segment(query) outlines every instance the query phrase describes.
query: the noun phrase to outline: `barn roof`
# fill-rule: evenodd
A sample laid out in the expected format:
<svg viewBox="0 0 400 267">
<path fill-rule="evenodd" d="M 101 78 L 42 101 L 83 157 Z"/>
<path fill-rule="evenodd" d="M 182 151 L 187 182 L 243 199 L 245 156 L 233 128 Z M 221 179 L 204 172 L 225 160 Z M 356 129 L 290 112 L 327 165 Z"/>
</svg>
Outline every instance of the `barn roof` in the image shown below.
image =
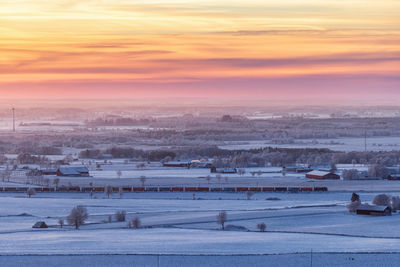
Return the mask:
<svg viewBox="0 0 400 267">
<path fill-rule="evenodd" d="M 315 170 L 312 171 L 307 173 L 307 174 L 312 175 L 319 176 L 323 176 L 331 174 L 330 172 Z"/>
<path fill-rule="evenodd" d="M 376 211 L 384 212 L 388 207 L 389 206 L 374 205 L 366 204 L 362 204 L 357 207 L 357 210 L 361 210 Z"/>
<path fill-rule="evenodd" d="M 59 171 L 64 174 L 67 175 L 80 175 L 82 173 L 87 173 L 88 171 L 89 170 L 85 167 L 67 167 L 69 168 L 62 167 L 64 168 L 59 168 Z"/>
</svg>

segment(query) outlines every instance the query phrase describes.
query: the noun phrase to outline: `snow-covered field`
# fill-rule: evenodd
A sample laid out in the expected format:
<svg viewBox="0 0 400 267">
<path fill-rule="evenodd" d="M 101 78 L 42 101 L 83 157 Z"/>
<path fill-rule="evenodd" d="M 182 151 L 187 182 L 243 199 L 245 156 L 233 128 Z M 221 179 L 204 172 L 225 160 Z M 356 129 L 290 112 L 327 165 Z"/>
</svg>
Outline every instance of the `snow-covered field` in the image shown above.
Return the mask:
<svg viewBox="0 0 400 267">
<path fill-rule="evenodd" d="M 292 144 L 278 144 L 274 143 L 269 140 L 247 141 L 225 141 L 225 145 L 219 145 L 219 148 L 231 150 L 244 149 L 254 149 L 266 147 L 291 148 L 327 148 L 336 151 L 343 151 L 347 152 L 354 151 L 365 151 L 365 138 L 353 138 L 349 137 L 347 138 L 323 139 L 318 139 L 314 140 L 310 139 L 296 139 Z M 400 150 L 400 137 L 367 137 L 367 151 L 385 151 Z"/>
<path fill-rule="evenodd" d="M 29 199 L 24 194 L 10 193 L 0 194 L 0 254 L 8 257 L 0 257 L 0 263 L 3 267 L 6 259 L 10 266 L 15 266 L 28 260 L 34 262 L 33 266 L 43 266 L 44 258 L 35 255 L 53 255 L 47 265 L 52 262 L 66 266 L 72 262 L 84 261 L 90 263 L 84 266 L 109 266 L 111 261 L 116 267 L 132 263 L 138 266 L 171 266 L 244 266 L 249 263 L 255 266 L 310 266 L 310 252 L 315 253 L 313 266 L 378 266 L 378 260 L 369 261 L 370 255 L 357 253 L 400 253 L 400 215 L 396 214 L 390 217 L 374 217 L 349 214 L 344 206 L 352 194 L 341 192 L 302 194 L 276 193 L 257 193 L 248 201 L 244 193 L 187 193 L 126 193 L 121 197 L 115 193 L 109 200 L 103 193 L 96 193 L 91 200 L 89 194 L 79 193 L 39 193 Z M 58 218 L 65 218 L 75 205 L 85 205 L 90 215 L 86 224 L 76 231 L 69 225 L 61 229 L 57 224 Z M 107 222 L 107 218 L 119 210 L 126 210 L 128 220 L 136 216 L 141 219 L 143 229 L 128 229 L 125 222 Z M 216 221 L 216 214 L 223 209 L 228 214 L 226 225 L 229 230 L 222 231 Z M 387 266 L 400 259 L 399 254 L 377 254 L 388 264 L 379 266 Z M 50 227 L 46 229 L 31 229 L 32 225 L 38 221 L 45 221 Z M 362 201 L 371 201 L 376 193 L 360 193 Z M 263 221 L 267 226 L 267 231 L 263 233 L 257 231 L 256 225 Z M 322 265 L 332 259 L 336 265 Z M 93 255 L 110 255 L 102 262 L 102 256 Z M 75 255 L 71 260 L 66 255 Z M 278 200 L 266 200 L 272 197 Z M 240 232 L 237 227 L 244 227 Z"/>
</svg>

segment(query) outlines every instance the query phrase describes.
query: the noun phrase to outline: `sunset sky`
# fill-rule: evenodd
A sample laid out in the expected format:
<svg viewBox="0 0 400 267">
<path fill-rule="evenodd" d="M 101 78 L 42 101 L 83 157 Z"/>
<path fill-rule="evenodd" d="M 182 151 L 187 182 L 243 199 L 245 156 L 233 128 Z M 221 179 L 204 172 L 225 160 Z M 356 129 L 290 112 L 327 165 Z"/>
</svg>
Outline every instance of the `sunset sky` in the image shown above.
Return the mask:
<svg viewBox="0 0 400 267">
<path fill-rule="evenodd" d="M 81 99 L 191 97 L 229 98 L 240 99 L 283 99 L 293 101 L 299 100 L 314 102 L 393 103 L 400 100 L 400 0 L 338 0 L 332 1 L 310 0 L 249 0 L 245 1 L 173 0 L 156 1 L 152 0 L 0 0 L 0 95 L 1 99 L 16 98 L 74 98 Z"/>
</svg>

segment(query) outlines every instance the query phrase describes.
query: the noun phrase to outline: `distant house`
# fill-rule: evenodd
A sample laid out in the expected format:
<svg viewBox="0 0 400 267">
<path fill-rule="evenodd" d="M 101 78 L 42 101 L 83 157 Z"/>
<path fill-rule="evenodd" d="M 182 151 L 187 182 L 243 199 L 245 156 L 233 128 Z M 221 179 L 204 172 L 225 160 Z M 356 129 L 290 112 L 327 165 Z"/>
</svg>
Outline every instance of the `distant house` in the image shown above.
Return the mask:
<svg viewBox="0 0 400 267">
<path fill-rule="evenodd" d="M 237 173 L 237 169 L 235 168 L 221 168 L 211 167 L 210 172 L 213 173 L 231 174 Z"/>
<path fill-rule="evenodd" d="M 46 223 L 42 221 L 39 221 L 35 223 L 32 227 L 33 228 L 48 228 L 47 224 Z"/>
<path fill-rule="evenodd" d="M 295 166 L 283 166 L 282 171 L 290 172 L 301 173 L 305 173 L 313 171 L 313 169 L 309 167 Z"/>
<path fill-rule="evenodd" d="M 340 179 L 340 176 L 331 172 L 322 171 L 316 170 L 309 172 L 306 174 L 306 178 L 312 179 L 327 180 L 336 180 Z"/>
<path fill-rule="evenodd" d="M 167 161 L 169 162 L 164 162 L 163 165 L 165 167 L 184 167 L 189 168 L 190 164 L 190 162 L 188 161 Z"/>
<path fill-rule="evenodd" d="M 45 169 L 41 170 L 41 173 L 44 175 L 57 175 L 57 169 Z"/>
<path fill-rule="evenodd" d="M 400 180 L 400 174 L 392 174 L 388 176 L 388 180 Z"/>
<path fill-rule="evenodd" d="M 89 175 L 89 170 L 85 167 L 62 167 L 64 168 L 59 168 L 57 171 L 57 176 L 76 177 L 88 177 Z"/>
<path fill-rule="evenodd" d="M 361 215 L 365 215 L 384 216 L 390 216 L 392 213 L 392 211 L 390 207 L 386 206 L 381 206 L 365 204 L 361 204 L 356 210 L 356 213 Z"/>
<path fill-rule="evenodd" d="M 190 168 L 211 168 L 213 167 L 213 163 L 212 161 L 204 160 L 192 160 L 190 163 Z"/>
</svg>

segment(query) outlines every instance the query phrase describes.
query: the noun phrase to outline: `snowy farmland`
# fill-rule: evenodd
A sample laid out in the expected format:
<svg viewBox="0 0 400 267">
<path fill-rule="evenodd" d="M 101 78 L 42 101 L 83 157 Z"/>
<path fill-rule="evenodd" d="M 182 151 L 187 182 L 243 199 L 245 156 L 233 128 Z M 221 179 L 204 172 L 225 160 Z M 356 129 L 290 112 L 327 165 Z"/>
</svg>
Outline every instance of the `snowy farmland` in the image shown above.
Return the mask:
<svg viewBox="0 0 400 267">
<path fill-rule="evenodd" d="M 399 227 L 400 217 L 397 213 L 389 217 L 375 217 L 355 215 L 347 212 L 345 205 L 349 201 L 351 194 L 342 192 L 299 194 L 279 193 L 255 193 L 249 201 L 245 193 L 212 193 L 166 192 L 164 193 L 126 193 L 122 195 L 114 194 L 108 199 L 104 193 L 95 193 L 91 199 L 89 193 L 39 193 L 31 198 L 22 193 L 1 193 L 0 198 L 0 247 L 2 264 L 7 259 L 11 259 L 16 266 L 28 258 L 39 266 L 44 262 L 42 256 L 52 255 L 49 260 L 66 266 L 72 261 L 79 259 L 92 262 L 96 266 L 108 266 L 111 262 L 118 266 L 124 266 L 135 263 L 140 266 L 175 266 L 179 263 L 184 265 L 196 260 L 191 266 L 218 266 L 217 262 L 229 266 L 243 266 L 244 262 L 254 262 L 254 266 L 277 266 L 284 262 L 286 266 L 309 266 L 311 250 L 314 254 L 314 266 L 324 266 L 325 260 L 330 259 L 342 264 L 335 266 L 364 266 L 366 258 L 383 253 L 391 253 L 389 257 L 384 257 L 387 266 L 399 259 L 400 233 Z M 80 230 L 74 230 L 72 226 L 65 226 L 61 229 L 57 223 L 60 218 L 65 218 L 75 205 L 85 205 L 90 216 Z M 126 210 L 127 216 L 126 221 L 139 216 L 142 225 L 142 229 L 129 229 L 126 222 L 117 222 L 113 215 L 117 210 Z M 222 231 L 216 221 L 216 216 L 221 209 L 227 212 L 226 230 Z M 50 226 L 46 229 L 32 229 L 32 225 L 38 221 L 44 221 Z M 360 193 L 362 201 L 370 202 L 377 193 Z M 256 226 L 263 221 L 267 227 L 266 232 L 259 232 Z M 378 266 L 374 256 L 370 266 Z M 111 222 L 107 221 L 109 216 L 113 216 Z M 271 265 L 265 265 L 266 260 Z"/>
<path fill-rule="evenodd" d="M 346 152 L 355 151 L 365 151 L 365 138 L 355 138 L 347 137 L 349 138 L 321 139 L 296 139 L 293 143 L 285 144 L 277 144 L 270 141 L 272 140 L 246 141 L 225 141 L 225 145 L 218 145 L 222 149 L 234 150 L 241 149 L 257 149 L 266 147 L 289 148 L 326 148 L 335 151 L 342 151 Z M 385 151 L 400 150 L 400 137 L 369 137 L 367 140 L 367 151 Z"/>
</svg>

